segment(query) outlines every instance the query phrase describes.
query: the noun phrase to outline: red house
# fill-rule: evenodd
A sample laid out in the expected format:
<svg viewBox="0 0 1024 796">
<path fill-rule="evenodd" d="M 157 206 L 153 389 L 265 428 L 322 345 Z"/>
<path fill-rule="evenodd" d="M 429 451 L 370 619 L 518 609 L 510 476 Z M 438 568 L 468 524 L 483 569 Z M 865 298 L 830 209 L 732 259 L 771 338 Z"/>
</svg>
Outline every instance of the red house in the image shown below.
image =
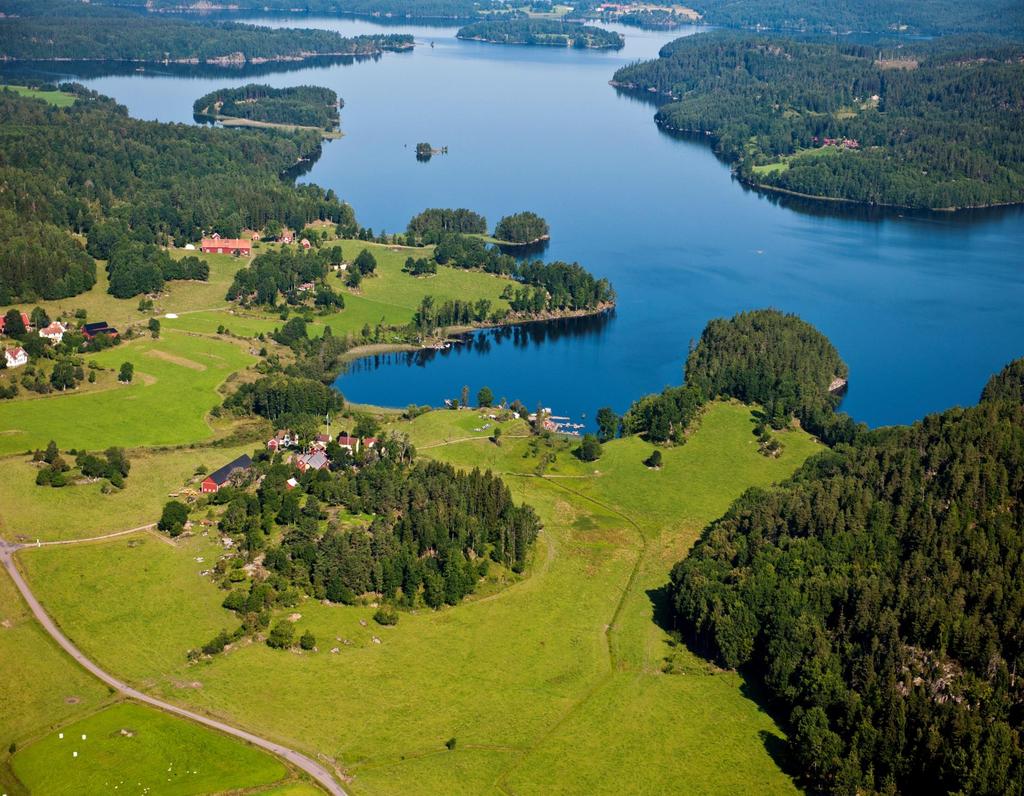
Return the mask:
<svg viewBox="0 0 1024 796">
<path fill-rule="evenodd" d="M 216 492 L 226 484 L 230 478 L 231 474 L 239 470 L 246 470 L 250 468 L 252 464 L 251 458 L 244 453 L 233 461 L 207 476 L 202 483 L 201 490 L 204 493 L 212 493 Z"/>
<path fill-rule="evenodd" d="M 224 239 L 217 237 L 203 238 L 200 245 L 200 251 L 207 253 L 230 254 L 241 256 L 249 256 L 251 253 L 251 241 L 243 239 Z"/>
</svg>

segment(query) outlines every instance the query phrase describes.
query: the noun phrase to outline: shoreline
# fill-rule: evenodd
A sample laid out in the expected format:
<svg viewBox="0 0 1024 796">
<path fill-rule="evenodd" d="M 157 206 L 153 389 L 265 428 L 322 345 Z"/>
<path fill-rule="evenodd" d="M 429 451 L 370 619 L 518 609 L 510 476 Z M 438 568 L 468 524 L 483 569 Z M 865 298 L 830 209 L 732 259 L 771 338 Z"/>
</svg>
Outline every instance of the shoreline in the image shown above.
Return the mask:
<svg viewBox="0 0 1024 796">
<path fill-rule="evenodd" d="M 582 47 L 577 47 L 575 39 L 570 40 L 567 44 L 549 44 L 538 41 L 505 41 L 494 39 L 490 39 L 477 36 L 462 36 L 457 34 L 456 38 L 463 41 L 472 41 L 491 44 L 514 46 L 529 46 L 552 47 L 567 49 L 604 50 L 620 50 L 625 45 L 606 45 L 596 46 L 586 45 Z"/>
<path fill-rule="evenodd" d="M 219 114 L 201 114 L 205 117 L 212 119 L 227 128 L 236 127 L 244 127 L 254 129 L 274 129 L 288 132 L 301 131 L 309 131 L 319 133 L 322 139 L 329 140 L 341 139 L 345 134 L 340 130 L 327 130 L 313 126 L 282 123 L 275 123 L 241 117 L 224 116 Z"/>
<path fill-rule="evenodd" d="M 550 322 L 565 319 L 595 317 L 613 311 L 617 305 L 613 302 L 601 305 L 593 310 L 578 310 L 547 314 L 543 316 L 515 317 L 496 323 L 486 323 L 448 326 L 441 329 L 441 334 L 427 339 L 437 343 L 448 341 L 452 338 L 478 331 L 484 331 L 512 326 Z M 379 354 L 431 350 L 435 350 L 429 343 L 417 344 L 404 342 L 394 343 L 372 343 L 355 346 L 344 353 L 339 360 L 344 364 Z M 341 376 L 343 371 L 339 371 L 332 380 L 332 384 Z"/>
<path fill-rule="evenodd" d="M 27 57 L 0 55 L 0 63 L 110 63 L 115 64 L 209 66 L 228 68 L 235 68 L 248 65 L 261 65 L 271 63 L 299 63 L 324 58 L 373 58 L 388 52 L 404 52 L 414 49 L 415 43 L 355 52 L 302 52 L 295 54 L 284 54 L 268 57 L 256 56 L 252 57 L 227 55 L 204 59 L 197 57 L 166 58 L 162 59 L 143 58 L 91 57 Z"/>
</svg>

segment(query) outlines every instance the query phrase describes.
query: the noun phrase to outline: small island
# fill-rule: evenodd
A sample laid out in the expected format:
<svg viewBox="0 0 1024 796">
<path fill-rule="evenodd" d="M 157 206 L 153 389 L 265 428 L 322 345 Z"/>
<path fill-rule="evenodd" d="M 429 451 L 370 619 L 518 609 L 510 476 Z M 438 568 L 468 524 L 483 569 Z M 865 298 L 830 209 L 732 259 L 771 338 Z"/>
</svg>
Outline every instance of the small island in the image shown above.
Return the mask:
<svg viewBox="0 0 1024 796">
<path fill-rule="evenodd" d="M 324 138 L 336 138 L 341 136 L 339 110 L 343 103 L 332 89 L 308 85 L 278 89 L 259 84 L 250 84 L 242 87 L 223 89 L 210 93 L 195 101 L 193 111 L 197 120 L 217 121 L 226 126 L 267 127 L 283 129 L 307 129 L 319 131 Z"/>
<path fill-rule="evenodd" d="M 447 146 L 436 148 L 432 146 L 429 142 L 420 142 L 415 146 L 416 155 L 416 159 L 421 162 L 428 162 L 434 155 L 447 154 L 448 150 Z"/>
<path fill-rule="evenodd" d="M 480 21 L 463 27 L 457 33 L 457 38 L 491 43 L 567 47 L 582 49 L 619 49 L 624 46 L 624 39 L 619 33 L 581 24 L 548 19 L 515 18 Z"/>
</svg>

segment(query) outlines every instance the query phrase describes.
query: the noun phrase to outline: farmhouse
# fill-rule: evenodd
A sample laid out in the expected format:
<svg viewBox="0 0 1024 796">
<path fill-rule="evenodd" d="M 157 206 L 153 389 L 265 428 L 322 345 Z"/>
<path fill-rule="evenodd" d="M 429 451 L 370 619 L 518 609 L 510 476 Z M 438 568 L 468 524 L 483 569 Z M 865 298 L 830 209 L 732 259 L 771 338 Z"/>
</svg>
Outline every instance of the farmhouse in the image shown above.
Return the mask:
<svg viewBox="0 0 1024 796">
<path fill-rule="evenodd" d="M 88 323 L 82 326 L 81 330 L 83 334 L 87 339 L 91 340 L 99 335 L 107 335 L 111 337 L 118 337 L 118 332 L 115 328 L 110 326 L 107 322 L 103 321 Z"/>
<path fill-rule="evenodd" d="M 57 321 L 55 321 L 39 330 L 39 336 L 50 340 L 56 343 L 60 343 L 67 328 L 65 325 Z"/>
<path fill-rule="evenodd" d="M 316 470 L 320 470 L 329 465 L 331 463 L 323 451 L 317 450 L 312 452 L 295 457 L 294 461 L 295 465 L 301 472 L 305 472 L 311 469 Z"/>
<path fill-rule="evenodd" d="M 200 245 L 200 251 L 207 253 L 230 254 L 240 256 L 249 256 L 251 253 L 251 241 L 243 239 L 222 239 L 216 234 L 210 238 L 203 238 Z"/>
<path fill-rule="evenodd" d="M 11 348 L 5 350 L 6 368 L 14 368 L 26 365 L 28 361 L 28 354 L 23 348 L 19 347 Z"/>
<path fill-rule="evenodd" d="M 311 243 L 308 239 L 304 238 L 299 242 L 303 249 L 307 250 L 311 248 Z"/>
<path fill-rule="evenodd" d="M 207 476 L 202 482 L 201 489 L 202 493 L 212 493 L 216 492 L 227 483 L 232 473 L 241 470 L 248 470 L 252 465 L 251 459 L 247 454 L 243 454 L 228 464 L 224 466 Z"/>
<path fill-rule="evenodd" d="M 313 440 L 309 447 L 313 450 L 326 450 L 327 446 L 331 441 L 331 436 L 324 434 L 318 434 Z"/>
<path fill-rule="evenodd" d="M 21 317 L 24 325 L 27 331 L 31 327 L 29 315 L 25 312 L 21 312 Z M 0 314 L 0 333 L 4 333 L 6 320 L 4 316 Z"/>
<path fill-rule="evenodd" d="M 267 449 L 274 452 L 292 447 L 297 444 L 297 438 L 291 430 L 278 430 L 273 438 L 267 441 Z"/>
</svg>

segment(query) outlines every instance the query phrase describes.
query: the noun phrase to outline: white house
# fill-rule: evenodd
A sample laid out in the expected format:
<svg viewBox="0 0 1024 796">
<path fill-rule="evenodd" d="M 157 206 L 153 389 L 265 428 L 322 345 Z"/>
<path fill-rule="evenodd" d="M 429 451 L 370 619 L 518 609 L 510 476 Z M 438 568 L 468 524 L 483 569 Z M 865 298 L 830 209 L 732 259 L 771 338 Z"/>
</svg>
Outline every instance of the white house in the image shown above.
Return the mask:
<svg viewBox="0 0 1024 796">
<path fill-rule="evenodd" d="M 40 337 L 51 340 L 55 343 L 61 343 L 64 334 L 67 330 L 67 326 L 57 321 L 55 321 L 40 329 L 38 333 Z"/>
<path fill-rule="evenodd" d="M 5 349 L 6 364 L 8 368 L 14 368 L 23 366 L 28 363 L 28 354 L 23 348 L 19 347 Z"/>
</svg>

